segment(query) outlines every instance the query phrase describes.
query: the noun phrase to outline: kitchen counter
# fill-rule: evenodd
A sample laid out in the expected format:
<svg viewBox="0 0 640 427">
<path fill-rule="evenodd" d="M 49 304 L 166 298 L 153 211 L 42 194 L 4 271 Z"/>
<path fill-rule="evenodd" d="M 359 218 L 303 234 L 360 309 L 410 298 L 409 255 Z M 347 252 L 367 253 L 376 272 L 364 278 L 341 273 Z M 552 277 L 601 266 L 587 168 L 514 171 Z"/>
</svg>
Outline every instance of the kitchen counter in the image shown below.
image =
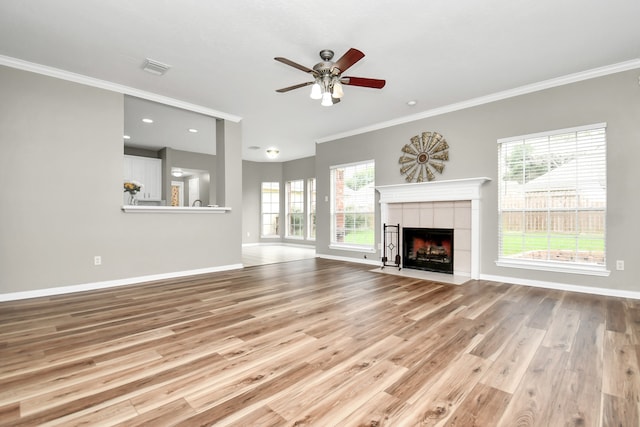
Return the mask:
<svg viewBox="0 0 640 427">
<path fill-rule="evenodd" d="M 229 212 L 233 209 L 230 207 L 216 207 L 212 206 L 200 207 L 174 206 L 151 206 L 129 205 L 122 206 L 122 211 L 126 213 L 167 213 L 171 214 L 180 213 L 224 213 Z"/>
</svg>

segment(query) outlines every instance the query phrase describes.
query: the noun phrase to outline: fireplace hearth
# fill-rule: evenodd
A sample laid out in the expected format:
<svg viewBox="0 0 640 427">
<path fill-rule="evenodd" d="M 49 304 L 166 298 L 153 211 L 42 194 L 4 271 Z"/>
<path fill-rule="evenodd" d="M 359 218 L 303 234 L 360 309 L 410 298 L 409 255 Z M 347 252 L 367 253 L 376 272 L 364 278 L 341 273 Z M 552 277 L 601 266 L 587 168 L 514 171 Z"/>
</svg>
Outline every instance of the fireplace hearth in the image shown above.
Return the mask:
<svg viewBox="0 0 640 427">
<path fill-rule="evenodd" d="M 453 258 L 454 254 L 453 245 L 453 229 L 437 228 L 413 228 L 405 227 L 402 234 L 403 236 L 403 268 L 407 268 L 453 274 L 454 268 Z"/>
</svg>

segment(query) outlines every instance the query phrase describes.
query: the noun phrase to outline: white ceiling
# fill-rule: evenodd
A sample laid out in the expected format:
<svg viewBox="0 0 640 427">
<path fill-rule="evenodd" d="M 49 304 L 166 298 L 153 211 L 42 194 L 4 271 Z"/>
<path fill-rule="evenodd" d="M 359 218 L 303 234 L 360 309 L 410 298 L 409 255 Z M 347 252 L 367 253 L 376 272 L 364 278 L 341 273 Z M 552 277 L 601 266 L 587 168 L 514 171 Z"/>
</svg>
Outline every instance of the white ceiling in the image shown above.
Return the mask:
<svg viewBox="0 0 640 427">
<path fill-rule="evenodd" d="M 464 101 L 572 74 L 640 58 L 640 0 L 539 0 L 535 1 L 515 0 L 368 0 L 307 2 L 288 0 L 108 0 L 1 0 L 0 5 L 0 55 L 60 69 L 186 102 L 242 118 L 243 159 L 267 162 L 264 150 L 271 145 L 280 148 L 279 162 L 314 155 L 316 141 Z M 309 80 L 308 74 L 273 60 L 279 55 L 311 68 L 318 61 L 320 49 L 333 49 L 337 58 L 353 46 L 367 55 L 344 74 L 388 80 L 383 90 L 347 86 L 341 103 L 328 108 L 309 98 L 309 87 L 282 94 L 274 90 Z M 141 70 L 146 57 L 171 65 L 166 75 L 159 77 Z M 413 108 L 405 103 L 410 100 L 418 101 Z"/>
<path fill-rule="evenodd" d="M 135 97 L 125 96 L 124 103 L 125 116 L 124 125 L 124 134 L 131 138 L 124 141 L 125 145 L 154 150 L 156 151 L 164 147 L 170 147 L 174 149 L 216 155 L 216 120 L 209 116 L 186 110 Z M 143 122 L 143 118 L 154 120 L 151 124 Z M 193 134 L 189 129 L 198 130 Z"/>
</svg>

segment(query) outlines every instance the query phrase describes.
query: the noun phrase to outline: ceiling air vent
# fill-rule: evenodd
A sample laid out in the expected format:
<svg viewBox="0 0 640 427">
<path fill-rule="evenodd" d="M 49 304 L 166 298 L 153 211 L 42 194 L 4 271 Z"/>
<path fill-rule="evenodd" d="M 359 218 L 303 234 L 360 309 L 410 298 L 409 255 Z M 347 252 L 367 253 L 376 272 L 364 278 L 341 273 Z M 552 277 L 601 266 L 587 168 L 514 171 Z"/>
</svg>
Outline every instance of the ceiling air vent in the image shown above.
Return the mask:
<svg viewBox="0 0 640 427">
<path fill-rule="evenodd" d="M 170 69 L 170 65 L 164 64 L 160 62 L 147 58 L 146 58 L 143 69 L 148 72 L 157 75 L 164 75 L 166 71 Z"/>
</svg>

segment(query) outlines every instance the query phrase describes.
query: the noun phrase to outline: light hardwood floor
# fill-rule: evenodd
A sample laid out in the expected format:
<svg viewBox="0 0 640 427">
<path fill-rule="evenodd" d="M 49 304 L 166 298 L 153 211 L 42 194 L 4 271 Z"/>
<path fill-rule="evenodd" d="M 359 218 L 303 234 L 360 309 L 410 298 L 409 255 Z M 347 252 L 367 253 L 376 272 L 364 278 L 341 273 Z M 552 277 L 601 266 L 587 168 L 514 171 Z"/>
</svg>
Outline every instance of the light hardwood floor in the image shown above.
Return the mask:
<svg viewBox="0 0 640 427">
<path fill-rule="evenodd" d="M 638 426 L 639 395 L 640 302 L 480 281 L 457 286 L 371 272 L 370 266 L 320 259 L 309 259 L 118 288 L 0 304 L 0 426 L 79 425 L 380 426 Z"/>
</svg>

